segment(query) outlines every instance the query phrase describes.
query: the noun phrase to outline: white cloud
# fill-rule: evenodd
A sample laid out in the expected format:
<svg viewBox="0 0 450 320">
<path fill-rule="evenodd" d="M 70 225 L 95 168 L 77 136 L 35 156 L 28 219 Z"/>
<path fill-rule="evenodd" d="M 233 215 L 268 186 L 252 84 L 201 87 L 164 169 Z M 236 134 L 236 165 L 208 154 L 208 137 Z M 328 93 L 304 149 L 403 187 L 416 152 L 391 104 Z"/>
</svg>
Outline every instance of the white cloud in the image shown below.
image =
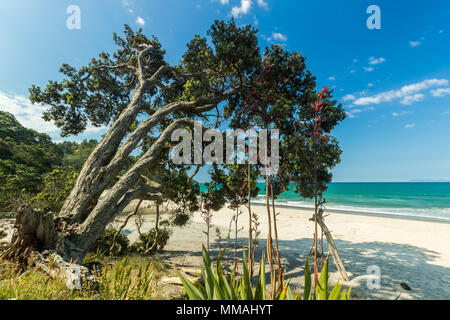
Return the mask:
<svg viewBox="0 0 450 320">
<path fill-rule="evenodd" d="M 373 87 L 374 86 L 373 83 L 368 83 L 368 87 Z"/>
<path fill-rule="evenodd" d="M 353 103 L 356 105 L 362 105 L 379 104 L 385 102 L 390 102 L 397 99 L 402 99 L 402 104 L 408 104 L 423 99 L 424 95 L 417 95 L 419 92 L 431 87 L 448 86 L 448 79 L 426 79 L 425 81 L 404 86 L 398 90 L 391 90 L 383 92 L 379 94 L 367 97 L 357 98 Z"/>
<path fill-rule="evenodd" d="M 335 81 L 337 79 L 333 76 L 331 76 L 327 78 L 329 79 L 327 80 L 331 81 Z"/>
<path fill-rule="evenodd" d="M 356 99 L 354 95 L 350 94 L 345 95 L 342 99 L 344 101 L 352 101 Z"/>
<path fill-rule="evenodd" d="M 405 129 L 409 129 L 417 127 L 416 126 L 416 124 L 406 124 L 405 127 Z"/>
<path fill-rule="evenodd" d="M 132 14 L 134 13 L 134 11 L 131 6 L 131 5 L 128 1 L 124 0 L 122 0 L 122 4 L 124 8 L 126 8 L 129 13 Z"/>
<path fill-rule="evenodd" d="M 47 110 L 47 106 L 36 104 L 32 104 L 29 99 L 23 96 L 0 92 L 0 110 L 8 112 L 14 115 L 19 122 L 25 127 L 50 135 L 54 140 L 57 139 L 62 140 L 60 136 L 60 130 L 52 122 L 48 122 L 42 119 L 43 112 Z M 79 141 L 88 138 L 95 138 L 99 139 L 99 136 L 106 131 L 107 127 L 100 127 L 88 126 L 85 131 L 85 132 L 75 137 L 66 138 L 63 140 Z"/>
<path fill-rule="evenodd" d="M 411 111 L 402 111 L 400 112 L 393 112 L 392 115 L 393 117 L 397 117 L 410 114 L 414 113 Z"/>
<path fill-rule="evenodd" d="M 440 89 L 431 90 L 431 95 L 435 97 L 443 97 L 450 94 L 450 88 L 438 88 Z"/>
<path fill-rule="evenodd" d="M 286 42 L 288 40 L 287 36 L 281 33 L 276 33 L 274 32 L 267 40 L 270 42 Z"/>
<path fill-rule="evenodd" d="M 136 23 L 142 26 L 146 25 L 145 24 L 145 21 L 142 17 L 138 16 L 136 20 Z"/>
<path fill-rule="evenodd" d="M 369 64 L 374 65 L 380 64 L 386 61 L 385 58 L 382 57 L 378 58 L 370 57 L 369 60 Z"/>
<path fill-rule="evenodd" d="M 444 30 L 439 30 L 438 34 L 439 33 L 440 34 L 444 33 Z"/>
<path fill-rule="evenodd" d="M 345 112 L 347 116 L 347 117 L 351 118 L 355 118 L 355 115 L 348 111 L 345 111 Z"/>
<path fill-rule="evenodd" d="M 258 0 L 257 2 L 260 7 L 267 9 L 268 7 L 268 5 L 266 1 L 262 0 Z"/>
<path fill-rule="evenodd" d="M 422 42 L 420 41 L 409 41 L 409 45 L 412 47 L 416 47 L 420 46 Z"/>
<path fill-rule="evenodd" d="M 376 110 L 372 107 L 364 107 L 366 108 L 362 108 L 354 109 L 350 111 L 346 111 L 347 116 L 350 118 L 355 118 L 357 114 L 359 114 L 363 112 Z"/>
<path fill-rule="evenodd" d="M 372 67 L 363 67 L 363 68 L 365 72 L 370 72 L 374 71 L 374 68 Z"/>
<path fill-rule="evenodd" d="M 220 3 L 223 5 L 225 5 L 229 3 L 229 0 L 220 0 Z"/>
<path fill-rule="evenodd" d="M 351 74 L 356 72 L 357 71 L 353 69 L 348 72 L 351 73 Z"/>
<path fill-rule="evenodd" d="M 235 6 L 234 8 L 233 6 L 231 13 L 233 17 L 237 18 L 248 13 L 250 10 L 252 5 L 252 1 L 250 0 L 241 0 L 241 2 L 240 7 Z"/>
<path fill-rule="evenodd" d="M 404 105 L 411 105 L 412 103 L 421 101 L 426 97 L 422 94 L 413 94 L 415 95 L 406 96 L 402 99 L 400 103 Z"/>
</svg>

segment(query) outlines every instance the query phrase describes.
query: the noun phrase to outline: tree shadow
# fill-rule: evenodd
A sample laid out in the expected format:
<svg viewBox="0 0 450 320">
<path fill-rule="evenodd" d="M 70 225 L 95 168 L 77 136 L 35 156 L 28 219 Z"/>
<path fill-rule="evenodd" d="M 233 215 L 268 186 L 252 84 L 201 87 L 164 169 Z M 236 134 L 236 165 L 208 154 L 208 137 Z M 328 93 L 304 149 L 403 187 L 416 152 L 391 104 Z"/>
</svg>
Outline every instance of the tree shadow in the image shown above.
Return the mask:
<svg viewBox="0 0 450 320">
<path fill-rule="evenodd" d="M 400 294 L 400 299 L 450 299 L 450 268 L 432 264 L 441 255 L 437 252 L 410 245 L 382 242 L 369 242 L 357 243 L 341 240 L 335 240 L 338 251 L 351 281 L 343 282 L 340 278 L 339 274 L 331 255 L 329 265 L 330 283 L 335 284 L 338 280 L 347 287 L 352 286 L 353 298 L 362 299 L 396 299 Z M 304 267 L 306 260 L 306 256 L 312 247 L 314 242 L 313 238 L 305 238 L 290 241 L 284 240 L 279 240 L 279 250 L 286 279 L 290 280 L 293 287 L 298 288 L 303 287 L 304 277 Z M 255 261 L 260 262 L 261 254 L 266 251 L 266 239 L 259 239 Z M 242 245 L 245 244 L 247 249 L 247 239 L 239 237 L 237 258 L 242 258 Z M 219 245 L 213 244 L 211 253 L 215 258 L 219 251 Z M 376 275 L 372 272 L 379 270 L 381 276 L 378 289 L 375 280 Z M 228 240 L 229 251 L 234 251 L 234 240 Z M 405 282 L 412 290 L 408 292 L 400 286 Z M 234 252 L 225 256 L 224 259 L 234 259 Z M 328 249 L 324 240 L 324 254 L 326 257 Z M 267 282 L 270 283 L 270 278 L 266 269 Z M 313 265 L 311 257 L 309 266 Z"/>
</svg>

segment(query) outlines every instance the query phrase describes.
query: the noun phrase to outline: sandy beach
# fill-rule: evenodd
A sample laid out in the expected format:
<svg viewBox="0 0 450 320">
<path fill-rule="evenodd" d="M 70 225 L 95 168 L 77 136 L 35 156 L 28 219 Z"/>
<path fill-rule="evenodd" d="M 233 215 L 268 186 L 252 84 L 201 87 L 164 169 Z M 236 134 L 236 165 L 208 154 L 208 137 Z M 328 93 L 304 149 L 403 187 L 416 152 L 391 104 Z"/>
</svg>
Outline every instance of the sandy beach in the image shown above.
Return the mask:
<svg viewBox="0 0 450 320">
<path fill-rule="evenodd" d="M 350 279 L 344 286 L 352 286 L 353 299 L 395 299 L 400 295 L 400 299 L 450 299 L 450 223 L 412 220 L 398 217 L 386 217 L 340 213 L 333 212 L 326 216 L 325 221 L 333 236 Z M 305 258 L 313 243 L 313 222 L 309 220 L 312 216 L 312 211 L 308 209 L 288 208 L 277 208 L 279 243 L 283 266 L 286 271 L 286 276 L 294 286 L 301 287 L 303 283 L 303 270 Z M 195 213 L 188 226 L 181 228 L 173 228 L 173 235 L 161 256 L 168 261 L 188 267 L 201 266 L 201 245 L 206 242 L 204 231 L 205 225 L 199 213 Z M 214 213 L 211 235 L 212 248 L 217 248 L 215 229 L 220 228 L 223 239 L 227 237 L 233 212 L 227 208 Z M 261 227 L 258 250 L 265 250 L 267 231 L 267 213 L 265 207 L 254 204 L 253 211 L 259 216 Z M 245 209 L 239 219 L 239 244 L 246 242 L 248 233 L 248 213 Z M 374 266 L 378 267 L 381 274 L 381 288 L 369 289 L 368 284 L 373 276 L 367 272 Z M 133 242 L 137 237 L 135 224 L 132 218 L 125 232 Z M 339 274 L 331 259 L 329 280 L 333 283 L 339 280 Z M 144 229 L 153 227 L 154 215 L 146 214 Z M 400 287 L 400 283 L 406 283 L 412 290 L 406 291 Z"/>
</svg>

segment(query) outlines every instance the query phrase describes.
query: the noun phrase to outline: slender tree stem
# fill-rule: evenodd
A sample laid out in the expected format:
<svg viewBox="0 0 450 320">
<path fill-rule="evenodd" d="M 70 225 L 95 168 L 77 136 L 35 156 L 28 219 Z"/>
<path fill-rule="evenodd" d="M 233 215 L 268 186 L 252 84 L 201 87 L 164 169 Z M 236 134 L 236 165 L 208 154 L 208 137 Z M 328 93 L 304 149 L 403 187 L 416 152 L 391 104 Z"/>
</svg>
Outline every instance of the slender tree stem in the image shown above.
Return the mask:
<svg viewBox="0 0 450 320">
<path fill-rule="evenodd" d="M 253 268 L 252 249 L 252 240 L 253 242 L 252 235 L 252 222 L 251 201 L 251 165 L 249 160 L 248 167 L 248 204 L 249 224 L 248 247 L 248 264 L 250 279 L 252 279 L 253 275 Z"/>
<path fill-rule="evenodd" d="M 270 269 L 271 279 L 271 295 L 272 299 L 274 297 L 275 279 L 272 252 L 273 254 L 272 239 L 272 230 L 271 213 L 269 201 L 269 179 L 267 167 L 266 168 L 266 205 L 268 217 L 268 225 L 267 246 L 267 250 Z"/>
<path fill-rule="evenodd" d="M 273 216 L 274 234 L 275 238 L 276 254 L 277 263 L 278 271 L 278 284 L 279 286 L 276 293 L 280 293 L 283 288 L 283 274 L 280 255 L 279 250 L 278 238 L 276 213 L 275 206 L 273 188 L 272 182 L 270 186 L 271 188 L 272 208 Z"/>
<path fill-rule="evenodd" d="M 313 144 L 314 169 L 314 193 L 315 203 L 314 226 L 314 263 L 315 285 L 315 289 L 317 286 L 319 281 L 318 276 L 318 259 L 317 255 L 318 243 L 318 224 L 317 220 L 318 208 L 318 202 L 317 195 L 318 191 L 317 180 L 317 156 L 316 151 L 317 153 L 316 147 L 317 137 L 316 139 L 317 124 L 314 125 Z"/>
</svg>

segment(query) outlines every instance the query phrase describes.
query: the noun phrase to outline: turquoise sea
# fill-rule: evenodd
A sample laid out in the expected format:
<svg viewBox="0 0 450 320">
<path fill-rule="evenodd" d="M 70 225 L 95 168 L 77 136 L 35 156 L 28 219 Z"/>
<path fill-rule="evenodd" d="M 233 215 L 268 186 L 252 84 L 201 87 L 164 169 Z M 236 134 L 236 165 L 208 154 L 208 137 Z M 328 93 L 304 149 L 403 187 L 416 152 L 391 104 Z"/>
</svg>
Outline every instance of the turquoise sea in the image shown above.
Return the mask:
<svg viewBox="0 0 450 320">
<path fill-rule="evenodd" d="M 441 183 L 434 183 L 330 183 L 328 191 L 324 194 L 327 201 L 326 208 L 334 210 L 342 210 L 346 211 L 379 214 L 389 214 L 407 216 L 411 217 L 432 218 L 450 221 L 450 183 L 443 182 Z M 313 201 L 303 198 L 291 189 L 281 194 L 277 202 L 280 204 L 288 206 L 307 208 L 313 207 Z M 265 184 L 262 183 L 258 185 L 261 190 L 256 202 L 264 202 L 265 196 Z"/>
</svg>

